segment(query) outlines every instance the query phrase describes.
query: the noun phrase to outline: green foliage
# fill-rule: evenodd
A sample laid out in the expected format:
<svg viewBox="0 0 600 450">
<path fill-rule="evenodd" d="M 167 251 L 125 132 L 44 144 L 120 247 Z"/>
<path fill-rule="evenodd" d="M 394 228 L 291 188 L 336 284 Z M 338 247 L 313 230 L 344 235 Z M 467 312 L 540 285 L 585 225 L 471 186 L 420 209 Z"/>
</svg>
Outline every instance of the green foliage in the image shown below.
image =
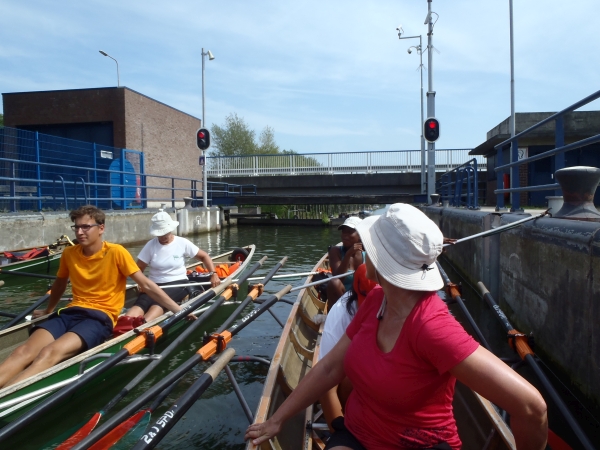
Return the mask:
<svg viewBox="0 0 600 450">
<path fill-rule="evenodd" d="M 243 118 L 238 117 L 236 113 L 232 113 L 226 117 L 224 127 L 213 124 L 211 128 L 212 142 L 212 150 L 210 156 L 237 156 L 257 154 L 259 146 L 255 143 L 255 131 L 250 129 Z"/>
<path fill-rule="evenodd" d="M 3 114 L 0 113 L 0 126 L 4 126 L 4 121 Z"/>
</svg>

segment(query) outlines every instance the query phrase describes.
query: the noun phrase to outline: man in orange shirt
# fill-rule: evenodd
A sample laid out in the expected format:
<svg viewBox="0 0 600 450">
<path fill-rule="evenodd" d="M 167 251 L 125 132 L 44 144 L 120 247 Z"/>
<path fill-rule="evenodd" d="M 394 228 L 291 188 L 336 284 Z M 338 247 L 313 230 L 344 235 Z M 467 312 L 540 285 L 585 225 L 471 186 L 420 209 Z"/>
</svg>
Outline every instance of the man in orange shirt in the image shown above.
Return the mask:
<svg viewBox="0 0 600 450">
<path fill-rule="evenodd" d="M 105 214 L 95 206 L 85 205 L 70 213 L 78 245 L 66 248 L 62 255 L 56 279 L 51 289 L 51 295 L 46 310 L 36 310 L 33 314 L 34 318 L 53 313 L 70 280 L 72 288 L 73 301 L 50 316 L 48 320 L 35 327 L 29 339 L 15 350 L 0 366 L 0 387 L 10 385 L 36 374 L 101 343 L 111 336 L 113 327 L 124 304 L 126 280 L 129 276 L 155 301 L 170 311 L 177 312 L 182 308 L 171 299 L 153 282 L 144 276 L 128 251 L 120 245 L 105 242 L 101 239 L 105 229 Z"/>
</svg>

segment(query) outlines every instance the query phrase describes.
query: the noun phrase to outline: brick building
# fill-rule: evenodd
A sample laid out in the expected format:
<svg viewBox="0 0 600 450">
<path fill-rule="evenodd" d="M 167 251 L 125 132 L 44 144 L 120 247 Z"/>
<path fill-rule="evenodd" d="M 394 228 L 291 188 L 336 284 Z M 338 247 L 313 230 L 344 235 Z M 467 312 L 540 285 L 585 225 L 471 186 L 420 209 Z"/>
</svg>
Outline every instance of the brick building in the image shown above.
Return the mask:
<svg viewBox="0 0 600 450">
<path fill-rule="evenodd" d="M 201 168 L 198 164 L 199 151 L 195 142 L 195 134 L 201 123 L 199 119 L 130 89 L 126 87 L 113 87 L 51 91 L 8 93 L 3 93 L 4 117 L 5 126 L 43 133 L 66 138 L 81 140 L 114 147 L 142 151 L 144 155 L 145 174 L 202 180 Z M 171 186 L 171 180 L 147 177 L 147 186 Z M 148 199 L 169 196 L 168 191 L 148 189 Z M 176 186 L 189 189 L 190 182 L 179 181 Z M 175 198 L 183 197 L 190 194 L 180 191 Z M 149 201 L 149 206 L 157 206 L 158 202 Z"/>
</svg>

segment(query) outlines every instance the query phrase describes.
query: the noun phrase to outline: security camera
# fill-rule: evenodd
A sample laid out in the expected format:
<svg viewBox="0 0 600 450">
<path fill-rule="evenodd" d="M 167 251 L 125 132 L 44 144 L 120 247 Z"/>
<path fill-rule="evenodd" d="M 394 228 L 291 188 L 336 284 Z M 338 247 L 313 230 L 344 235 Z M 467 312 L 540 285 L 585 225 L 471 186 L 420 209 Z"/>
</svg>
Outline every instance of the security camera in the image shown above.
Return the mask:
<svg viewBox="0 0 600 450">
<path fill-rule="evenodd" d="M 412 51 L 410 48 L 407 50 L 408 54 L 411 54 L 412 52 Z"/>
<path fill-rule="evenodd" d="M 400 38 L 404 31 L 403 30 L 401 24 L 400 26 L 395 29 L 398 31 L 398 37 Z"/>
</svg>

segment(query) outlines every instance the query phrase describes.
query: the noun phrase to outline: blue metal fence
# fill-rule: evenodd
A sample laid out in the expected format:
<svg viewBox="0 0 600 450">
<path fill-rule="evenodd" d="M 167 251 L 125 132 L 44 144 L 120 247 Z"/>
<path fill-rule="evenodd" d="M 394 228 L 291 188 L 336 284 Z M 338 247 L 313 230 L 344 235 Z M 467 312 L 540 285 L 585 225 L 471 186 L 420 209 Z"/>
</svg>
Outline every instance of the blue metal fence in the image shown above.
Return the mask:
<svg viewBox="0 0 600 450">
<path fill-rule="evenodd" d="M 477 159 L 474 158 L 442 175 L 436 182 L 436 192 L 440 194 L 442 200 L 448 200 L 449 205 L 457 207 L 465 206 L 470 209 L 479 209 L 478 192 L 478 168 Z"/>
<path fill-rule="evenodd" d="M 543 191 L 554 191 L 554 195 L 561 195 L 560 187 L 558 183 L 542 185 L 521 187 L 519 177 L 519 166 L 546 158 L 554 158 L 554 172 L 565 167 L 565 152 L 582 148 L 600 142 L 600 134 L 569 144 L 565 146 L 564 118 L 566 114 L 576 110 L 600 97 L 600 91 L 598 91 L 555 114 L 554 114 L 512 137 L 496 145 L 497 153 L 497 165 L 494 169 L 497 173 L 498 184 L 499 188 L 494 191 L 497 196 L 497 209 L 505 208 L 504 193 L 513 193 L 511 211 L 517 211 L 521 209 L 519 195 L 515 195 L 520 192 Z M 518 159 L 518 140 L 546 124 L 555 123 L 555 148 L 527 158 Z M 510 145 L 511 162 L 503 165 L 503 149 Z M 510 188 L 505 188 L 503 173 L 507 172 L 510 168 Z"/>
<path fill-rule="evenodd" d="M 172 207 L 186 195 L 195 199 L 202 198 L 202 183 L 194 179 L 145 174 L 143 153 L 135 150 L 121 149 L 46 135 L 39 133 L 0 126 L 0 211 L 49 210 L 66 210 L 90 203 L 104 209 L 148 208 L 148 202 L 159 203 L 171 203 Z M 232 204 L 235 196 L 244 195 L 256 195 L 255 185 L 241 186 L 224 183 L 209 183 L 208 205 L 219 202 Z"/>
</svg>

